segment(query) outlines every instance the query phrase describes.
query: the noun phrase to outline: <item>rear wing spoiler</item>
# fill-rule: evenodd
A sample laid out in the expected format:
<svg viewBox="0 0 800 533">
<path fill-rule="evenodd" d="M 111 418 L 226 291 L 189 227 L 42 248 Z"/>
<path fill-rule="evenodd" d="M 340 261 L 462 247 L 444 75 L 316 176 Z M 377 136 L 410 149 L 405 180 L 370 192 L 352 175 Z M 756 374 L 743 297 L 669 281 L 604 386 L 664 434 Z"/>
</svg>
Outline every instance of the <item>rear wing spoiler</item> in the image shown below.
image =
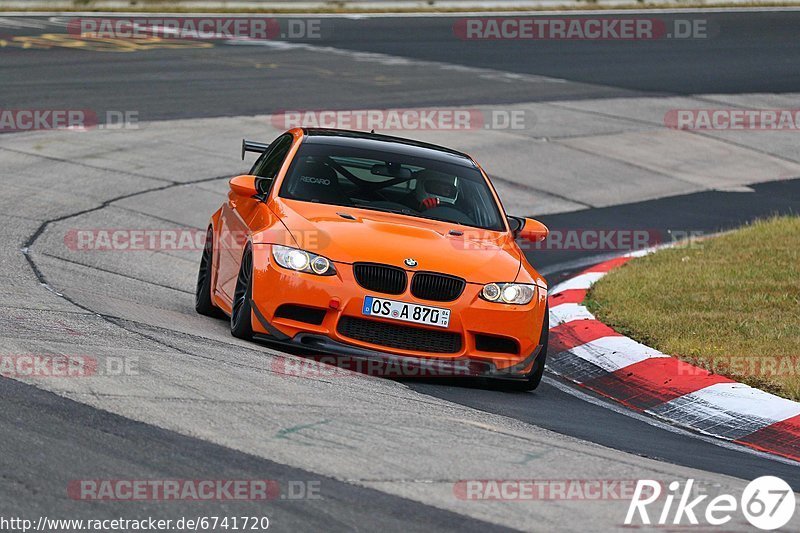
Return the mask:
<svg viewBox="0 0 800 533">
<path fill-rule="evenodd" d="M 269 144 L 262 143 L 243 139 L 242 143 L 241 156 L 243 161 L 246 152 L 250 152 L 263 153 L 269 148 Z"/>
</svg>

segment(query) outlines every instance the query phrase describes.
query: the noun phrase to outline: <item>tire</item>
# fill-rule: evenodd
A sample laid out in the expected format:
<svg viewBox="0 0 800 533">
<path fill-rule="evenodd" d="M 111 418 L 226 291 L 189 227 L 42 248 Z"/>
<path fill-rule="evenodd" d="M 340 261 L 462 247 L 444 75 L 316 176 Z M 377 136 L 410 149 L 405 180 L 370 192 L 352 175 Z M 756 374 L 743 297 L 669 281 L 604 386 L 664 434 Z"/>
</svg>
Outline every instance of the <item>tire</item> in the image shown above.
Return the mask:
<svg viewBox="0 0 800 533">
<path fill-rule="evenodd" d="M 549 304 L 546 304 L 542 327 L 541 337 L 542 350 L 537 357 L 531 373 L 526 380 L 518 382 L 510 382 L 505 385 L 504 389 L 510 391 L 531 391 L 536 389 L 539 385 L 542 379 L 544 373 L 548 347 L 549 333 Z"/>
<path fill-rule="evenodd" d="M 196 312 L 202 315 L 218 318 L 226 316 L 213 304 L 211 296 L 211 273 L 213 261 L 213 231 L 210 225 L 207 231 L 205 244 L 199 267 L 196 288 L 195 306 Z"/>
<path fill-rule="evenodd" d="M 252 310 L 251 306 L 252 290 L 252 251 L 249 245 L 244 250 L 236 284 L 230 321 L 231 334 L 235 337 L 242 339 L 250 340 L 253 336 L 252 325 Z"/>
</svg>

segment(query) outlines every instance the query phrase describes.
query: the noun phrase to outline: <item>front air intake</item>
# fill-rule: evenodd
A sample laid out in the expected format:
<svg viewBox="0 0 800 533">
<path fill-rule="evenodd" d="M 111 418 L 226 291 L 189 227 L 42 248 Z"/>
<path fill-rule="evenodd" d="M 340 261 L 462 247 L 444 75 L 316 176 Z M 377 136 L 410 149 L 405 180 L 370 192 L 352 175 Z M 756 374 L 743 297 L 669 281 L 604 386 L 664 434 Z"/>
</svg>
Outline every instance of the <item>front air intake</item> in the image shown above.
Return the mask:
<svg viewBox="0 0 800 533">
<path fill-rule="evenodd" d="M 438 353 L 458 353 L 462 347 L 461 336 L 457 333 L 382 322 L 347 316 L 343 316 L 339 321 L 337 330 L 342 336 L 376 345 L 387 347 L 419 352 Z"/>
</svg>

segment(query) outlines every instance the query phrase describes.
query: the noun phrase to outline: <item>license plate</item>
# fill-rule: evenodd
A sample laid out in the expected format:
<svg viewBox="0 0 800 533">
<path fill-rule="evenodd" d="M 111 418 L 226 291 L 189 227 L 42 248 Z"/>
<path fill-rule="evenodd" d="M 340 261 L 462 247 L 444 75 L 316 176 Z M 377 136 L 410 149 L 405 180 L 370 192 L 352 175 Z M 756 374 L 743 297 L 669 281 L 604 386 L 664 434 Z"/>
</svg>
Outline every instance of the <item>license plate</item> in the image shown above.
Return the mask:
<svg viewBox="0 0 800 533">
<path fill-rule="evenodd" d="M 379 298 L 368 296 L 365 298 L 362 310 L 363 315 L 370 316 L 376 316 L 391 319 L 434 326 L 446 328 L 449 326 L 450 310 Z"/>
</svg>

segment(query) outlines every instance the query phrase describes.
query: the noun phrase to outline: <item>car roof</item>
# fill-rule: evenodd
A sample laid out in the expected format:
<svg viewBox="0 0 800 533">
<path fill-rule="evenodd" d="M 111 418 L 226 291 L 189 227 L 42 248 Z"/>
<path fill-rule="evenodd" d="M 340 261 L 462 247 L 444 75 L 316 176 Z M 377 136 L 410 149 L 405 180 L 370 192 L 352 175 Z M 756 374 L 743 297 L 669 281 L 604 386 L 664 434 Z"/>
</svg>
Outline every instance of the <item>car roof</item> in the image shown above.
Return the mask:
<svg viewBox="0 0 800 533">
<path fill-rule="evenodd" d="M 337 129 L 303 128 L 303 132 L 307 137 L 306 142 L 312 144 L 334 144 L 338 146 L 349 146 L 366 149 L 390 151 L 394 153 L 430 159 L 472 168 L 476 168 L 476 164 L 470 156 L 461 152 L 437 145 L 404 138 L 379 134 L 349 130 Z"/>
</svg>

